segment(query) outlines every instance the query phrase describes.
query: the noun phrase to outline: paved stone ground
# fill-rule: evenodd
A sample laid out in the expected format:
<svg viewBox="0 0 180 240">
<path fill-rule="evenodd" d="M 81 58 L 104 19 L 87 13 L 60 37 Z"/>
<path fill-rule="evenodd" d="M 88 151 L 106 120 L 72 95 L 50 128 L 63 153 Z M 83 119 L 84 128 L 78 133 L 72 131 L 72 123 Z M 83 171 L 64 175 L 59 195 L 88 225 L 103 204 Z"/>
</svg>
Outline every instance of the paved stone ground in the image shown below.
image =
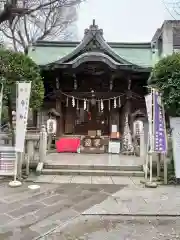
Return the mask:
<svg viewBox="0 0 180 240">
<path fill-rule="evenodd" d="M 39 239 L 42 240 L 95 240 L 99 239 L 110 240 L 163 240 L 175 240 L 180 239 L 180 218 L 159 218 L 151 217 L 153 218 L 141 217 L 114 217 L 110 216 L 106 217 L 99 216 L 89 217 L 82 217 L 82 216 L 75 219 L 68 224 L 64 226 L 59 227 L 54 231 Z"/>
<path fill-rule="evenodd" d="M 117 239 L 142 240 L 146 237 L 147 240 L 156 239 L 163 240 L 180 239 L 180 186 L 160 186 L 155 189 L 148 189 L 143 187 L 139 182 L 139 178 L 128 178 L 120 177 L 114 178 L 114 183 L 110 183 L 108 179 L 103 177 L 98 177 L 89 183 L 82 184 L 84 178 L 72 178 L 69 183 L 60 183 L 58 176 L 45 176 L 53 178 L 51 183 L 40 183 L 40 189 L 35 190 L 31 190 L 27 187 L 32 183 L 25 182 L 20 188 L 12 188 L 8 187 L 8 182 L 1 180 L 0 185 L 0 191 L 1 195 L 0 204 L 0 240 L 32 240 L 39 239 L 78 240 L 110 239 L 115 240 Z"/>
<path fill-rule="evenodd" d="M 164 216 L 162 215 L 173 216 L 180 216 L 180 186 L 160 186 L 155 189 L 145 188 L 142 184 L 141 186 L 135 185 L 129 185 L 121 190 L 116 192 L 116 193 L 109 197 L 99 204 L 95 205 L 91 208 L 87 210 L 82 214 L 87 215 L 106 215 L 108 214 L 115 215 L 119 214 L 124 215 L 139 215 L 144 216 L 151 215 L 159 215 Z"/>
<path fill-rule="evenodd" d="M 35 178 L 35 182 L 43 182 L 60 183 L 64 182 L 73 183 L 80 183 L 102 184 L 115 186 L 116 185 L 125 185 L 126 187 L 109 196 L 103 201 L 98 204 L 94 205 L 88 209 L 87 209 L 81 214 L 88 215 L 118 215 L 116 214 L 125 215 L 162 215 L 168 215 L 173 216 L 180 215 L 180 186 L 165 186 L 161 185 L 156 188 L 146 188 L 139 182 L 144 178 L 132 177 L 113 177 L 105 176 L 101 177 L 93 176 L 55 176 L 43 175 Z"/>
<path fill-rule="evenodd" d="M 9 188 L 7 182 L 2 182 L 1 180 L 0 187 L 1 198 L 0 201 L 0 240 L 30 240 L 35 239 L 60 225 L 61 225 L 78 216 L 84 211 L 92 206 L 101 202 L 109 196 L 123 188 L 125 185 L 105 185 L 101 184 L 97 185 L 89 184 L 40 184 L 40 189 L 34 190 L 30 190 L 28 187 L 28 183 L 24 183 L 20 188 Z"/>
<path fill-rule="evenodd" d="M 139 182 L 145 178 L 139 177 L 133 177 L 113 176 L 84 176 L 76 175 L 78 176 L 66 175 L 43 175 L 37 176 L 33 174 L 31 174 L 28 179 L 28 181 L 30 181 L 38 183 L 77 183 L 96 184 L 115 184 L 134 185 L 141 185 Z"/>
</svg>

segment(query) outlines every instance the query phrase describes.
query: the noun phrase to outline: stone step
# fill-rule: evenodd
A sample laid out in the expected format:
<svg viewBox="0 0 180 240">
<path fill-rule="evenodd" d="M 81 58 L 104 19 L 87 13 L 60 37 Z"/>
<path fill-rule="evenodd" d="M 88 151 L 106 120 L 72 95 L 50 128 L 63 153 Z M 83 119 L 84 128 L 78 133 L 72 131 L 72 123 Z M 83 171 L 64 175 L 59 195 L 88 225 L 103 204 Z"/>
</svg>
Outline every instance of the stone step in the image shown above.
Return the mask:
<svg viewBox="0 0 180 240">
<path fill-rule="evenodd" d="M 76 169 L 78 170 L 66 169 L 43 169 L 42 172 L 42 174 L 47 175 L 74 175 L 91 176 L 129 176 L 144 177 L 144 172 L 142 171 L 122 171 L 104 170 L 82 170 Z"/>
<path fill-rule="evenodd" d="M 44 169 L 59 169 L 64 170 L 62 169 L 79 170 L 101 170 L 108 171 L 106 170 L 113 171 L 141 171 L 143 170 L 143 166 L 141 165 L 133 165 L 135 166 L 129 165 L 120 166 L 110 165 L 90 165 L 86 164 L 82 165 L 74 164 L 66 165 L 61 164 L 45 163 L 44 165 Z"/>
</svg>

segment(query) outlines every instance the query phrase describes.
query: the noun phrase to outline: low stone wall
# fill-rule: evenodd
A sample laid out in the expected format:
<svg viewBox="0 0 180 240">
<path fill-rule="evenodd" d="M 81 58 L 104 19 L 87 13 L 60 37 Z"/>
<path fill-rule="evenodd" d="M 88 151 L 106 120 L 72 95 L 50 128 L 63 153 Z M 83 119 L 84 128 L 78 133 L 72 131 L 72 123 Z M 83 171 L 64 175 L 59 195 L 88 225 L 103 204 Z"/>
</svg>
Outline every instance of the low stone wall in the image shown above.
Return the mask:
<svg viewBox="0 0 180 240">
<path fill-rule="evenodd" d="M 27 132 L 25 140 L 25 151 L 23 155 L 22 164 L 25 165 L 28 159 L 28 155 L 29 157 L 29 161 L 30 167 L 36 167 L 38 163 L 40 160 L 40 155 L 39 151 L 40 147 L 40 133 L 37 133 Z M 12 145 L 12 138 L 11 134 L 7 133 L 0 133 L 0 144 L 3 145 Z"/>
</svg>

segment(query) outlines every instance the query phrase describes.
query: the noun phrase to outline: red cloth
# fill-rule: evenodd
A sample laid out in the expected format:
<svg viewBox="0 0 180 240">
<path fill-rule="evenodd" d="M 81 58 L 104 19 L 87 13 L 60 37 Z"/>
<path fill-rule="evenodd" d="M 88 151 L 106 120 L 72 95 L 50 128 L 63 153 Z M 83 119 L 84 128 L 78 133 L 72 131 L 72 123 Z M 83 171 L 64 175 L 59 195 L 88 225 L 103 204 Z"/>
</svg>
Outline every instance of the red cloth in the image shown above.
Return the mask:
<svg viewBox="0 0 180 240">
<path fill-rule="evenodd" d="M 77 151 L 80 146 L 80 139 L 78 138 L 60 138 L 56 143 L 56 148 L 57 152 L 77 152 Z"/>
</svg>

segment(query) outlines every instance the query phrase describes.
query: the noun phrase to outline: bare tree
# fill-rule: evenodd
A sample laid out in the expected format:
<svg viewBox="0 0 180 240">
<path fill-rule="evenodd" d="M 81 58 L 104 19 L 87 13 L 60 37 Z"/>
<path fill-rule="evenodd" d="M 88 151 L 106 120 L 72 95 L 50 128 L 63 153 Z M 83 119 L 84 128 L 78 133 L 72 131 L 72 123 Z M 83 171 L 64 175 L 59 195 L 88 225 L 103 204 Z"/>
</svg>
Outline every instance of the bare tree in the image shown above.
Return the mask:
<svg viewBox="0 0 180 240">
<path fill-rule="evenodd" d="M 17 51 L 21 50 L 27 53 L 28 46 L 39 40 L 48 40 L 52 39 L 55 40 L 60 39 L 64 39 L 68 35 L 64 36 L 65 31 L 67 35 L 66 28 L 70 25 L 76 20 L 77 16 L 77 5 L 83 0 L 13 0 L 16 7 L 16 9 L 20 9 L 19 14 L 10 15 L 9 19 L 5 21 L 0 24 L 0 35 L 2 40 L 5 44 L 13 47 Z"/>
<path fill-rule="evenodd" d="M 180 0 L 162 0 L 163 3 L 165 8 L 169 14 L 172 18 L 172 19 L 177 20 L 179 20 L 180 18 Z"/>
</svg>

